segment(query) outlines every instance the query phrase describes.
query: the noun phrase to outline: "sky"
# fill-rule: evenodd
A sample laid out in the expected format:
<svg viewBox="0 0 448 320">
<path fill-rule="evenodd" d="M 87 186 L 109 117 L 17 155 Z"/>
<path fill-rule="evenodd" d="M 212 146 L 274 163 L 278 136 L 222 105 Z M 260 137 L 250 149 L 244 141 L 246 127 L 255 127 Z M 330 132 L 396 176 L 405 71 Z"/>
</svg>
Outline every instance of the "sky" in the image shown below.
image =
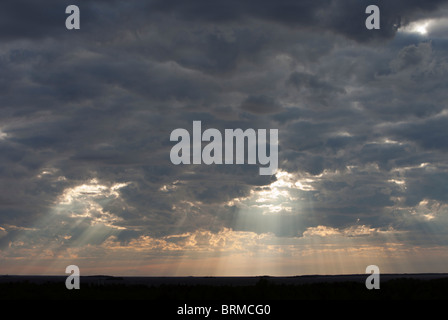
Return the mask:
<svg viewBox="0 0 448 320">
<path fill-rule="evenodd" d="M 181 0 L 123 1 L 5 0 L 0 5 L 0 274 L 41 274 L 64 275 L 67 265 L 78 265 L 81 275 L 105 274 L 127 276 L 233 276 L 331 274 L 365 273 L 367 265 L 377 265 L 382 273 L 448 272 L 448 27 L 448 1 L 280 0 L 185 1 Z M 274 175 L 259 175 L 259 164 L 213 165 L 199 164 L 175 165 L 170 161 L 170 133 L 178 127 L 191 131 L 194 120 L 201 121 L 203 128 L 230 129 L 278 129 L 278 169 Z M 380 30 L 365 28 L 366 6 L 373 4 L 380 8 Z M 80 8 L 80 29 L 66 30 L 66 6 L 74 4 Z"/>
</svg>

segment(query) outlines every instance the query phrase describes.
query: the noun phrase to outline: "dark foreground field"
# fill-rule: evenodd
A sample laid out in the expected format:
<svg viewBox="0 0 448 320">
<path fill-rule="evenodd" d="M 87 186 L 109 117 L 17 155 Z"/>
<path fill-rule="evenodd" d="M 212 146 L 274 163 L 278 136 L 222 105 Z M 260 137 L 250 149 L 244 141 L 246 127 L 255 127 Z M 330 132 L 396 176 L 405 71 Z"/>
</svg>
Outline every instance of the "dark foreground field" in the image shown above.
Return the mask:
<svg viewBox="0 0 448 320">
<path fill-rule="evenodd" d="M 0 299 L 107 299 L 184 300 L 285 300 L 356 299 L 367 300 L 422 299 L 448 299 L 448 274 L 415 274 L 413 275 L 381 275 L 381 284 L 379 290 L 368 290 L 365 286 L 366 275 L 322 276 L 276 277 L 129 277 L 87 276 L 81 277 L 79 290 L 68 290 L 65 286 L 65 276 L 0 276 Z"/>
</svg>

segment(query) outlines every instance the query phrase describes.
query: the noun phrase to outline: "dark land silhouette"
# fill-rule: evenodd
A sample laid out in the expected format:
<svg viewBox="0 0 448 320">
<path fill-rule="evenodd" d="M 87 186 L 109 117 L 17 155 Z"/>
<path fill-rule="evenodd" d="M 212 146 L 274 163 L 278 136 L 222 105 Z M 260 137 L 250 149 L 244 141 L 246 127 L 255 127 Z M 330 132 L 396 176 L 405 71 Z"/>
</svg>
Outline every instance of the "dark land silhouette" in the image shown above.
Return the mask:
<svg viewBox="0 0 448 320">
<path fill-rule="evenodd" d="M 90 276 L 80 276 L 80 290 L 68 290 L 65 286 L 66 276 L 16 276 L 6 275 L 0 276 L 0 299 L 47 299 L 70 300 L 74 299 L 103 300 L 215 300 L 223 301 L 230 300 L 335 300 L 397 300 L 420 299 L 448 299 L 448 274 L 387 274 L 381 275 L 380 290 L 368 290 L 365 285 L 368 274 L 360 275 L 344 275 L 322 276 L 316 275 L 288 277 L 271 277 L 267 276 L 251 277 L 117 277 L 104 275 Z"/>
</svg>

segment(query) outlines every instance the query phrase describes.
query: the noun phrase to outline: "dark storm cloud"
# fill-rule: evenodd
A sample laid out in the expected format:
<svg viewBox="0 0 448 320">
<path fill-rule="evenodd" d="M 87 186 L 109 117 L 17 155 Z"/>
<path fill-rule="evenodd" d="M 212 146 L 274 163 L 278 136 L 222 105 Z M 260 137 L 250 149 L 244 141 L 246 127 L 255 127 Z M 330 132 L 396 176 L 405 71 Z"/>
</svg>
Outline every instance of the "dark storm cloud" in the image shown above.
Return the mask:
<svg viewBox="0 0 448 320">
<path fill-rule="evenodd" d="M 306 228 L 324 224 L 342 227 L 361 219 L 376 227 L 396 226 L 388 211 L 403 196 L 406 205 L 415 205 L 426 198 L 445 203 L 443 183 L 446 177 L 442 166 L 446 150 L 446 116 L 440 114 L 446 109 L 446 48 L 436 39 L 425 41 L 413 35 L 395 34 L 399 23 L 439 14 L 435 11 L 443 1 L 345 1 L 343 5 L 337 1 L 194 1 L 101 1 L 77 2 L 81 10 L 81 31 L 65 30 L 65 3 L 58 1 L 33 3 L 29 1 L 11 1 L 0 4 L 0 93 L 0 189 L 0 224 L 31 227 L 57 207 L 63 192 L 94 179 L 107 188 L 116 183 L 130 183 L 119 190 L 119 198 L 92 200 L 117 218 L 110 225 L 127 229 L 108 230 L 124 242 L 142 235 L 162 236 L 201 229 L 218 231 L 223 227 L 288 236 L 301 235 Z M 227 204 L 233 199 L 250 197 L 256 188 L 269 186 L 276 178 L 258 175 L 258 167 L 246 165 L 223 166 L 175 166 L 169 161 L 170 132 L 177 128 L 192 129 L 192 120 L 202 120 L 204 128 L 279 128 L 280 168 L 294 174 L 309 174 L 314 190 L 299 192 L 307 201 L 301 212 L 261 215 L 251 212 L 239 212 L 238 206 Z M 369 31 L 364 27 L 366 5 L 377 3 L 381 10 L 381 30 Z M 70 232 L 74 243 L 95 218 L 101 218 L 100 209 L 92 210 L 92 216 Z M 395 171 L 407 167 L 416 167 L 425 162 L 434 163 L 433 172 L 406 171 L 400 177 Z M 398 178 L 407 180 L 407 190 L 390 181 Z M 5 245 L 16 235 L 13 231 L 1 238 Z M 74 222 L 71 217 L 58 217 L 55 221 Z M 90 241 L 98 244 L 106 238 L 104 234 Z"/>
<path fill-rule="evenodd" d="M 206 22 L 225 23 L 240 21 L 246 18 L 254 18 L 269 21 L 296 28 L 307 28 L 313 30 L 330 30 L 360 41 L 377 37 L 385 38 L 393 36 L 396 30 L 400 25 L 403 18 L 411 18 L 437 9 L 439 5 L 444 3 L 444 0 L 427 1 L 423 2 L 419 1 L 358 1 L 354 0 L 341 2 L 332 0 L 322 1 L 295 1 L 291 0 L 277 1 L 258 1 L 256 5 L 249 1 L 220 1 L 212 3 L 205 1 L 196 1 L 192 4 L 181 1 L 154 1 L 149 7 L 161 12 L 170 13 L 188 21 L 196 21 L 201 20 Z M 374 33 L 367 31 L 364 25 L 366 16 L 359 13 L 364 13 L 367 6 L 373 4 L 380 7 L 382 24 L 381 32 Z"/>
<path fill-rule="evenodd" d="M 58 25 L 65 22 L 65 18 L 59 14 L 66 11 L 64 4 L 58 1 L 34 2 L 24 0 L 22 1 L 18 1 L 5 1 L 1 4 L 0 29 L 0 38 L 4 40 L 14 40 L 27 37 L 30 38 L 47 36 L 54 34 L 54 30 L 58 30 Z"/>
<path fill-rule="evenodd" d="M 257 114 L 262 114 L 277 113 L 282 111 L 282 107 L 271 97 L 266 96 L 262 95 L 260 96 L 250 96 L 242 103 L 241 108 L 246 111 Z"/>
<path fill-rule="evenodd" d="M 401 140 L 405 140 L 414 142 L 424 149 L 446 151 L 448 147 L 447 138 L 448 138 L 448 134 L 446 129 L 448 124 L 448 117 L 445 115 L 436 117 L 423 120 L 401 124 L 391 129 L 392 133 Z"/>
<path fill-rule="evenodd" d="M 377 37 L 392 37 L 400 23 L 416 17 L 420 18 L 437 9 L 445 1 L 441 0 L 423 1 L 343 1 L 328 0 L 319 2 L 286 0 L 278 1 L 259 1 L 256 5 L 251 1 L 196 1 L 192 3 L 177 0 L 167 1 L 156 0 L 147 2 L 137 1 L 82 1 L 68 2 L 52 0 L 37 3 L 24 0 L 6 1 L 1 4 L 1 27 L 0 38 L 7 40 L 26 38 L 41 38 L 67 35 L 67 30 L 63 28 L 66 16 L 61 14 L 68 5 L 75 4 L 82 8 L 83 26 L 93 32 L 100 32 L 105 39 L 110 38 L 104 33 L 106 28 L 114 33 L 129 27 L 135 28 L 136 32 L 146 24 L 151 24 L 151 19 L 160 22 L 160 17 L 173 16 L 186 22 L 213 24 L 225 24 L 238 23 L 251 18 L 280 24 L 289 27 L 310 29 L 316 31 L 332 31 L 362 41 Z M 377 32 L 370 32 L 364 28 L 365 16 L 365 8 L 370 4 L 378 5 L 381 9 L 382 29 Z M 221 47 L 217 41 L 216 47 L 224 50 L 219 52 L 226 54 L 227 46 Z M 240 48 L 234 47 L 233 55 L 240 54 Z M 81 29 L 79 33 L 90 36 Z"/>
</svg>

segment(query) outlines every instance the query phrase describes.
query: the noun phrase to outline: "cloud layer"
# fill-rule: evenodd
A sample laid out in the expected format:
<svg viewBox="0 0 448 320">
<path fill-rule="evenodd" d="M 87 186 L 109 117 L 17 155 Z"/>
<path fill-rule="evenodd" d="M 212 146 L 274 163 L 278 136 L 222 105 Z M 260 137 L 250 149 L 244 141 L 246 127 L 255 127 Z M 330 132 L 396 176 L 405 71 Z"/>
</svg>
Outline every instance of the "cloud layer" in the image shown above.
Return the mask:
<svg viewBox="0 0 448 320">
<path fill-rule="evenodd" d="M 220 255 L 244 255 L 248 252 L 262 252 L 257 261 L 279 258 L 284 266 L 268 265 L 266 273 L 312 273 L 313 265 L 321 272 L 341 272 L 349 270 L 331 265 L 334 251 L 324 266 L 310 258 L 302 269 L 289 268 L 308 251 L 313 258 L 333 245 L 338 250 L 350 250 L 354 261 L 360 251 L 377 252 L 381 262 L 394 251 L 398 262 L 387 267 L 392 273 L 410 270 L 398 263 L 405 255 L 431 247 L 436 258 L 432 270 L 415 258 L 413 269 L 420 272 L 441 270 L 447 259 L 439 253 L 448 243 L 444 230 L 447 225 L 447 86 L 447 1 L 375 1 L 381 10 L 381 29 L 369 31 L 364 27 L 366 1 L 216 1 L 93 1 L 77 3 L 81 11 L 81 30 L 65 30 L 65 6 L 76 3 L 47 0 L 37 4 L 26 0 L 0 4 L 0 189 L 0 257 L 4 271 L 23 268 L 24 272 L 56 272 L 57 268 L 46 270 L 40 261 L 83 263 L 92 269 L 104 267 L 108 261 L 119 261 L 113 273 L 178 274 L 177 270 L 162 272 L 168 258 L 181 264 L 201 258 L 212 263 Z M 171 131 L 178 128 L 192 129 L 192 120 L 201 120 L 204 128 L 279 129 L 279 172 L 272 176 L 260 176 L 254 165 L 172 165 L 169 158 Z M 225 274 L 252 273 L 243 260 L 237 267 L 219 265 L 209 273 Z M 128 269 L 123 261 L 131 261 L 141 254 L 142 269 Z"/>
</svg>

